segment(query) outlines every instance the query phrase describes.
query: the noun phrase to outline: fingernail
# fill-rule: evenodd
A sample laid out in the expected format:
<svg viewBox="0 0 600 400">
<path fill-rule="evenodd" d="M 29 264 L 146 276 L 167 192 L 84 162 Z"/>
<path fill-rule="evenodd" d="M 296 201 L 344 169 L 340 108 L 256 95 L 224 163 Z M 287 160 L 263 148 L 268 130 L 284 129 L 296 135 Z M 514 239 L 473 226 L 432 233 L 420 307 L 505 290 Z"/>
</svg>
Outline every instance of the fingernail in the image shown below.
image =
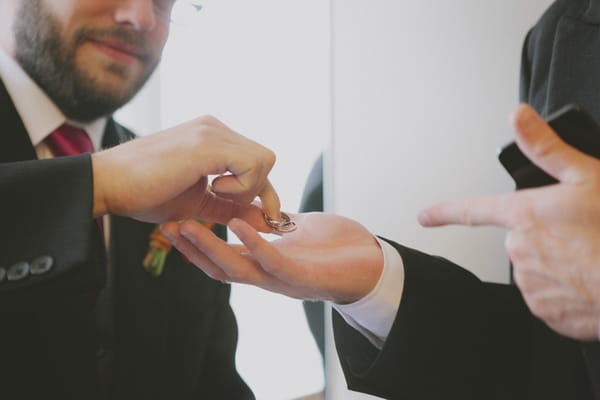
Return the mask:
<svg viewBox="0 0 600 400">
<path fill-rule="evenodd" d="M 233 233 L 236 235 L 237 235 L 237 224 L 236 222 L 232 220 L 227 225 L 228 229 Z"/>
<path fill-rule="evenodd" d="M 187 231 L 183 230 L 180 231 L 180 232 L 182 236 L 186 238 L 189 241 L 194 244 L 196 243 L 196 239 L 195 239 L 194 235 Z"/>
<path fill-rule="evenodd" d="M 513 115 L 512 119 L 514 124 L 516 124 L 521 128 L 527 129 L 537 122 L 536 114 L 535 113 L 530 106 L 523 104 L 519 108 Z"/>
<path fill-rule="evenodd" d="M 161 232 L 171 243 L 175 243 L 176 239 L 174 236 L 173 236 L 168 232 L 162 229 L 162 226 L 161 228 Z"/>
<path fill-rule="evenodd" d="M 429 215 L 424 211 L 420 211 L 417 217 L 419 223 L 423 226 L 427 226 L 430 224 L 430 220 Z"/>
</svg>

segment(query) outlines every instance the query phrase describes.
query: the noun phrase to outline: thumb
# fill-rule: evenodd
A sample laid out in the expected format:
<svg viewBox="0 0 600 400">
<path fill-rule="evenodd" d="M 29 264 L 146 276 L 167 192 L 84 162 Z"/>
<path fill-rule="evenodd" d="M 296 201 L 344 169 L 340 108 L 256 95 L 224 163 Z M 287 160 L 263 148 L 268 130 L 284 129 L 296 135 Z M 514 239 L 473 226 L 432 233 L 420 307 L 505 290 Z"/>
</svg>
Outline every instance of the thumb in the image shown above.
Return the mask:
<svg viewBox="0 0 600 400">
<path fill-rule="evenodd" d="M 513 125 L 516 135 L 516 142 L 522 152 L 536 165 L 559 181 L 575 184 L 585 181 L 593 175 L 594 171 L 600 168 L 600 161 L 583 153 L 563 141 L 558 135 L 542 118 L 532 107 L 526 104 L 521 104 L 513 115 Z"/>
</svg>

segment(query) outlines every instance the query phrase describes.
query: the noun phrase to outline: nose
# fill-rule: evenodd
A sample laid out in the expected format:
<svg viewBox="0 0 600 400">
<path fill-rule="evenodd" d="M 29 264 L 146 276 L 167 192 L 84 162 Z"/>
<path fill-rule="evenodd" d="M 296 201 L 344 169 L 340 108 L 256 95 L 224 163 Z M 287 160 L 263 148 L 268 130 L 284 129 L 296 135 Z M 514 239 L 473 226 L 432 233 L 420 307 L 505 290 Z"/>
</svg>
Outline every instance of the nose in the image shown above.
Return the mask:
<svg viewBox="0 0 600 400">
<path fill-rule="evenodd" d="M 155 6 L 153 0 L 122 0 L 118 2 L 118 6 L 115 12 L 115 19 L 117 23 L 131 25 L 136 30 L 145 31 L 149 31 L 155 28 L 157 24 L 157 18 Z"/>
</svg>

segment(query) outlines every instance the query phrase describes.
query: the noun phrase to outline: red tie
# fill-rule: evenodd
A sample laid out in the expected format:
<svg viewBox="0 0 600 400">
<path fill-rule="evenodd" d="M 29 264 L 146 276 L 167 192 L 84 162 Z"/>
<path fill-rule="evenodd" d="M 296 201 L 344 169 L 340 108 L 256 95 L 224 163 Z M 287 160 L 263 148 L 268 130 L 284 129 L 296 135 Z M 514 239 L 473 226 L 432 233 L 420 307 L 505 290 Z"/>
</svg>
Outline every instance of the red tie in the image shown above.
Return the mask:
<svg viewBox="0 0 600 400">
<path fill-rule="evenodd" d="M 44 141 L 55 157 L 70 156 L 85 153 L 91 153 L 94 151 L 92 142 L 89 136 L 83 129 L 66 124 L 63 124 L 49 135 L 48 135 Z M 97 220 L 98 225 L 102 234 L 104 231 L 103 220 L 100 216 Z"/>
<path fill-rule="evenodd" d="M 63 124 L 46 138 L 45 142 L 55 157 L 75 155 L 88 152 L 92 153 L 94 149 L 90 138 L 84 130 L 67 124 Z"/>
</svg>

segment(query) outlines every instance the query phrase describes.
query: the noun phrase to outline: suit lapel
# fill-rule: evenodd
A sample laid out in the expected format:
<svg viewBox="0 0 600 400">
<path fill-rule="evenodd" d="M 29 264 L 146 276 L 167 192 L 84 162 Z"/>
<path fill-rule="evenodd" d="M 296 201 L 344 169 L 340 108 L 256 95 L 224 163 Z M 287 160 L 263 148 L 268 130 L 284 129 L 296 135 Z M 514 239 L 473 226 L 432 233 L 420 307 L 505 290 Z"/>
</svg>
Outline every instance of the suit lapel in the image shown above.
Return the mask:
<svg viewBox="0 0 600 400">
<path fill-rule="evenodd" d="M 600 342 L 588 342 L 582 344 L 582 348 L 585 360 L 587 365 L 588 371 L 592 385 L 595 395 L 595 399 L 600 399 Z"/>
<path fill-rule="evenodd" d="M 102 142 L 102 148 L 104 149 L 113 147 L 119 144 L 134 138 L 134 134 L 115 122 L 114 118 L 109 118 L 105 130 Z"/>
<path fill-rule="evenodd" d="M 22 121 L 2 81 L 0 79 L 0 124 L 3 128 L 0 137 L 0 162 L 11 162 L 36 159 L 37 157 L 33 146 Z"/>
</svg>

